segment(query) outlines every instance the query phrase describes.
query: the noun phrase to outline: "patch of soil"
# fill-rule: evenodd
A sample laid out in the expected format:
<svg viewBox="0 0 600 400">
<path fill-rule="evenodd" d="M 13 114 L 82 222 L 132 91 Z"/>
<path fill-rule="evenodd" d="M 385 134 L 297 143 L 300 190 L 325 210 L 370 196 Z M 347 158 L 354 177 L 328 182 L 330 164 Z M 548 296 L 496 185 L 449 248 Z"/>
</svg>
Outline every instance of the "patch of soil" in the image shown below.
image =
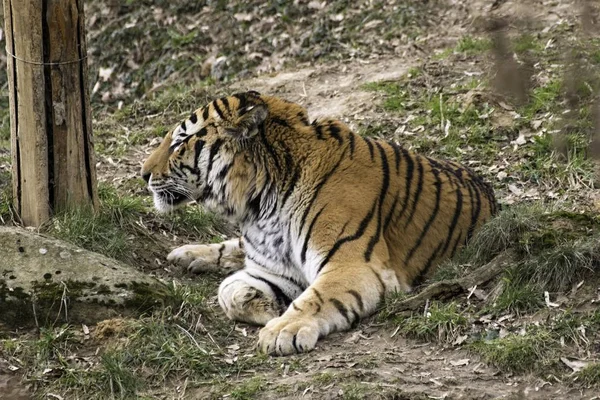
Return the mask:
<svg viewBox="0 0 600 400">
<path fill-rule="evenodd" d="M 13 400 L 30 400 L 33 398 L 30 391 L 28 387 L 21 382 L 21 377 L 18 375 L 0 373 L 0 399 Z"/>
<path fill-rule="evenodd" d="M 364 118 L 366 112 L 373 110 L 375 94 L 360 88 L 366 83 L 384 80 L 395 80 L 406 74 L 414 61 L 409 58 L 392 58 L 388 57 L 380 59 L 368 59 L 361 62 L 349 64 L 345 63 L 338 63 L 282 72 L 273 76 L 259 77 L 235 83 L 230 87 L 235 90 L 252 90 L 271 95 L 275 95 L 300 104 L 307 108 L 310 118 L 331 117 L 353 120 Z"/>
</svg>

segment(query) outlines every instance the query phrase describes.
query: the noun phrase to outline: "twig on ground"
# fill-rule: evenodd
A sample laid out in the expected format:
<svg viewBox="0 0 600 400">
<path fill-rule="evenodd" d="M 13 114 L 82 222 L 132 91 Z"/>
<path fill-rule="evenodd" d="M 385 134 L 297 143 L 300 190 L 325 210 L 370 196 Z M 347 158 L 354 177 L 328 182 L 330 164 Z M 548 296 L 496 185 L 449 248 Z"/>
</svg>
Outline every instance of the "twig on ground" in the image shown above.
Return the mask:
<svg viewBox="0 0 600 400">
<path fill-rule="evenodd" d="M 431 298 L 447 298 L 463 292 L 468 291 L 475 286 L 479 286 L 489 281 L 497 276 L 505 269 L 506 265 L 516 258 L 514 250 L 508 249 L 497 256 L 491 261 L 462 278 L 441 281 L 432 284 L 419 293 L 404 300 L 395 305 L 390 313 L 398 313 L 417 310 L 428 302 Z"/>
</svg>

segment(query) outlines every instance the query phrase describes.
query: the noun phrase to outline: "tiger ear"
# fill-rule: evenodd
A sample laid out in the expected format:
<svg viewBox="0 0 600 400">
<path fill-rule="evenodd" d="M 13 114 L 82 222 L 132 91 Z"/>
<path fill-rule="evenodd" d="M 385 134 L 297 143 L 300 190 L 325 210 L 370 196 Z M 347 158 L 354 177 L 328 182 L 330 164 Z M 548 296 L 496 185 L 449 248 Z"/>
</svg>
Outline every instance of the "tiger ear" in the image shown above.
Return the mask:
<svg viewBox="0 0 600 400">
<path fill-rule="evenodd" d="M 267 105 L 261 104 L 248 106 L 245 113 L 237 119 L 233 126 L 224 128 L 225 133 L 233 137 L 241 139 L 248 139 L 254 137 L 258 132 L 258 127 L 264 122 L 268 115 Z"/>
</svg>

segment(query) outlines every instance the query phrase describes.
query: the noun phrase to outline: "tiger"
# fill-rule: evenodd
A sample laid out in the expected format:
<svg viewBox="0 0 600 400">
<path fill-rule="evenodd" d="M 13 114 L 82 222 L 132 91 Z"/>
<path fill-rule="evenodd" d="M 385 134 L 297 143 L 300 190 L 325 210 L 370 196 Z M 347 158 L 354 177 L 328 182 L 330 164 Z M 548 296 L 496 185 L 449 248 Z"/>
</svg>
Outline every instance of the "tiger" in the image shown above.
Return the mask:
<svg viewBox="0 0 600 400">
<path fill-rule="evenodd" d="M 492 187 L 468 168 L 452 161 L 442 161 L 416 153 L 394 142 L 355 134 L 344 122 L 331 118 L 321 118 L 310 122 L 307 110 L 298 104 L 276 97 L 248 91 L 217 99 L 198 109 L 170 131 L 143 164 L 141 175 L 147 183 L 157 211 L 167 212 L 187 203 L 196 203 L 236 223 L 242 236 L 216 244 L 187 245 L 173 250 L 167 259 L 188 267 L 193 273 L 220 267 L 234 270 L 220 284 L 217 297 L 221 308 L 230 319 L 261 326 L 257 344 L 258 351 L 273 355 L 289 355 L 313 350 L 321 337 L 356 326 L 361 319 L 374 313 L 386 294 L 400 291 L 409 292 L 427 278 L 442 261 L 453 256 L 499 208 Z"/>
</svg>

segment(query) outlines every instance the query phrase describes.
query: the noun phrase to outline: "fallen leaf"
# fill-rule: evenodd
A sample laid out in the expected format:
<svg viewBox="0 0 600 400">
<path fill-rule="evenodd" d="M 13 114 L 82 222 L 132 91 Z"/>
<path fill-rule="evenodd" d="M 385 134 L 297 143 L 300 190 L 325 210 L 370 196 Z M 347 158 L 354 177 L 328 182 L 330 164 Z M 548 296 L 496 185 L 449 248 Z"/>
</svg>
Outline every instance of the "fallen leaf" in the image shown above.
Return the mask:
<svg viewBox="0 0 600 400">
<path fill-rule="evenodd" d="M 98 73 L 99 77 L 105 82 L 109 80 L 114 70 L 114 68 L 106 68 L 100 67 Z"/>
<path fill-rule="evenodd" d="M 518 196 L 522 195 L 523 194 L 523 190 L 522 190 L 515 185 L 513 184 L 509 184 L 508 187 L 509 190 L 514 194 Z"/>
<path fill-rule="evenodd" d="M 548 291 L 545 291 L 544 294 L 545 302 L 548 308 L 555 308 L 560 306 L 560 304 L 556 303 L 550 301 L 550 296 Z"/>
<path fill-rule="evenodd" d="M 578 372 L 587 367 L 590 363 L 589 361 L 575 360 L 572 361 L 564 357 L 561 357 L 560 360 L 566 365 L 574 371 L 572 372 Z"/>
</svg>

